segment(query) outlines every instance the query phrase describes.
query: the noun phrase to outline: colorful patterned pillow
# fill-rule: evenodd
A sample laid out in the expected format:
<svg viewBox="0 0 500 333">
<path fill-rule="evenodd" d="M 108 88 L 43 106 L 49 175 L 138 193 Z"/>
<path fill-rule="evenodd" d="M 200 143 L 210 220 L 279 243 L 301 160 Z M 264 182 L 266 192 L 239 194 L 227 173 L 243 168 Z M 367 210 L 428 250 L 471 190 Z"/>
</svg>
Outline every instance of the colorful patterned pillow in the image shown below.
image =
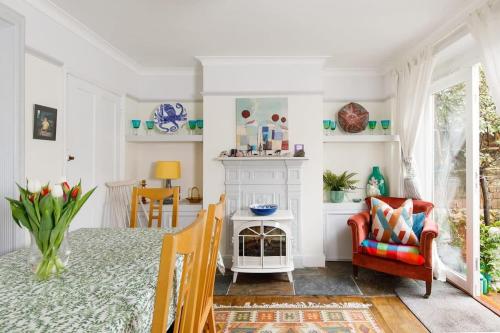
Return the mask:
<svg viewBox="0 0 500 333">
<path fill-rule="evenodd" d="M 420 255 L 418 247 L 414 246 L 398 245 L 383 243 L 371 240 L 365 239 L 361 244 L 362 249 L 363 253 L 384 258 L 395 260 L 403 262 L 414 265 L 422 265 L 425 261 L 424 257 Z"/>
<path fill-rule="evenodd" d="M 423 230 L 426 217 L 425 213 L 423 212 L 419 213 L 413 214 L 413 224 L 412 229 L 419 240 Z"/>
<path fill-rule="evenodd" d="M 412 199 L 406 200 L 401 207 L 394 209 L 391 206 L 379 199 L 372 197 L 371 200 L 371 212 L 372 222 L 370 238 L 379 242 L 408 245 L 419 245 L 419 241 L 417 236 L 413 230 L 413 220 L 412 215 L 413 207 L 413 203 Z"/>
</svg>

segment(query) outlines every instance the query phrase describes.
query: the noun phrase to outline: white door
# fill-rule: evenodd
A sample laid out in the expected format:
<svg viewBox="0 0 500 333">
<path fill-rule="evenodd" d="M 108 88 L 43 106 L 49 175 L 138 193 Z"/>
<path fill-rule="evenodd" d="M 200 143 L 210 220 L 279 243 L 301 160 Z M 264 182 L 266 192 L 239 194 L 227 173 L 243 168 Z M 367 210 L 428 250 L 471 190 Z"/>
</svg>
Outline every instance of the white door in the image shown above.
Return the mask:
<svg viewBox="0 0 500 333">
<path fill-rule="evenodd" d="M 9 204 L 4 197 L 17 197 L 18 193 L 15 183 L 24 184 L 24 151 L 23 147 L 24 139 L 24 52 L 24 43 L 22 39 L 21 28 L 23 19 L 19 16 L 0 4 L 0 116 L 3 124 L 0 136 L 0 256 L 24 245 L 25 241 L 24 233 L 13 221 Z"/>
<path fill-rule="evenodd" d="M 72 230 L 84 227 L 102 227 L 103 206 L 105 199 L 105 182 L 117 180 L 118 174 L 118 159 L 119 147 L 118 140 L 120 125 L 120 97 L 103 89 L 73 76 L 68 74 L 67 83 L 66 139 L 66 152 L 67 156 L 66 175 L 71 185 L 82 179 L 83 190 L 87 191 L 97 185 L 97 189 L 76 217 L 71 226 Z"/>
<path fill-rule="evenodd" d="M 474 296 L 479 295 L 479 211 L 480 207 L 479 174 L 479 77 L 478 65 L 466 68 L 438 81 L 433 85 L 431 103 L 433 107 L 434 129 L 434 187 L 433 201 L 435 205 L 434 217 L 439 226 L 440 232 L 437 242 L 437 251 L 440 259 L 446 267 L 446 278 Z"/>
</svg>

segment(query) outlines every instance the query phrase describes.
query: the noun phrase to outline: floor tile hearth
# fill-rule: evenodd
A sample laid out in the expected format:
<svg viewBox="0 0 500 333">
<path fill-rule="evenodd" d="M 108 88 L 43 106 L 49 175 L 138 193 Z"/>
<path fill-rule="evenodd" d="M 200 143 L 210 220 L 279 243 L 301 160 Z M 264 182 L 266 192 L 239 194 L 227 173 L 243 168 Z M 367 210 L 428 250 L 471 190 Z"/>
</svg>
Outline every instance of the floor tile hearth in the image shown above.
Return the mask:
<svg viewBox="0 0 500 333">
<path fill-rule="evenodd" d="M 227 295 L 243 296 L 248 295 L 258 296 L 287 295 L 305 295 L 345 296 L 356 295 L 374 296 L 385 295 L 395 295 L 395 289 L 407 286 L 413 286 L 417 284 L 415 281 L 365 269 L 360 269 L 358 278 L 354 279 L 352 275 L 352 266 L 350 262 L 327 262 L 325 268 L 307 268 L 297 269 L 293 272 L 294 282 L 289 283 L 286 273 L 260 274 L 239 274 L 236 283 L 232 283 L 232 272 L 228 269 L 225 276 L 217 275 L 216 279 L 215 294 L 220 296 Z"/>
</svg>

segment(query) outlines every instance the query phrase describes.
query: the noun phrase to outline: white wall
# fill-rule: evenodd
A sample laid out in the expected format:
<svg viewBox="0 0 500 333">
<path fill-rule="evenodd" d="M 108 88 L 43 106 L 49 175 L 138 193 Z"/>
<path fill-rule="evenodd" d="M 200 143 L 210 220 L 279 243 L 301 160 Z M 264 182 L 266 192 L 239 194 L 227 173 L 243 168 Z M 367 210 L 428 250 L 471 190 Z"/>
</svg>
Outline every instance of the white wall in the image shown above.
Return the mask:
<svg viewBox="0 0 500 333">
<path fill-rule="evenodd" d="M 53 183 L 59 179 L 64 173 L 64 133 L 63 129 L 64 119 L 64 76 L 62 67 L 30 54 L 26 54 L 25 73 L 25 145 L 27 153 L 26 158 L 26 177 L 29 179 L 37 179 L 43 182 L 51 181 Z M 54 108 L 58 110 L 57 117 L 56 141 L 37 140 L 33 139 L 33 134 L 34 104 L 37 104 Z"/>
</svg>

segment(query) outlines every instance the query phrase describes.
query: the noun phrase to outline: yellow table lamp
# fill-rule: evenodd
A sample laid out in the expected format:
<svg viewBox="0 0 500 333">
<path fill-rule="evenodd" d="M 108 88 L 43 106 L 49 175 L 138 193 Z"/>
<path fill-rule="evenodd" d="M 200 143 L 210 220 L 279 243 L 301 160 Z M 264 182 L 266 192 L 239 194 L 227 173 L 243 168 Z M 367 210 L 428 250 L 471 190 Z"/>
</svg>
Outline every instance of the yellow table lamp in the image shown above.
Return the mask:
<svg viewBox="0 0 500 333">
<path fill-rule="evenodd" d="M 155 165 L 155 178 L 165 180 L 165 188 L 172 188 L 171 181 L 173 179 L 179 179 L 181 176 L 180 161 L 157 161 Z M 167 199 L 165 203 L 172 203 L 172 199 Z"/>
</svg>

